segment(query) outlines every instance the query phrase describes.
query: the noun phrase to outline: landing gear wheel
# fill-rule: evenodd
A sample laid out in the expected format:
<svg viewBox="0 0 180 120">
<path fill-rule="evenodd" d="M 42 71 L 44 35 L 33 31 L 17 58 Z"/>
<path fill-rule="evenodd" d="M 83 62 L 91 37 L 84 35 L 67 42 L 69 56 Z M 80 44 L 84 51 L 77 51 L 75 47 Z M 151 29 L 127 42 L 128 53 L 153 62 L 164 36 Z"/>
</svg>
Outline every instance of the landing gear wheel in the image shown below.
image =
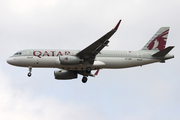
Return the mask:
<svg viewBox="0 0 180 120">
<path fill-rule="evenodd" d="M 30 76 L 32 75 L 29 71 L 28 76 L 28 77 L 32 77 Z"/>
<path fill-rule="evenodd" d="M 31 78 L 32 73 L 31 75 L 32 67 L 31 66 L 27 67 L 29 68 L 29 73 L 27 74 L 29 78 L 30 76 Z"/>
<path fill-rule="evenodd" d="M 82 80 L 83 83 L 86 83 L 87 81 L 87 77 L 83 77 Z"/>
<path fill-rule="evenodd" d="M 91 70 L 93 70 L 89 67 L 87 67 L 86 70 L 87 73 L 91 73 Z"/>
</svg>

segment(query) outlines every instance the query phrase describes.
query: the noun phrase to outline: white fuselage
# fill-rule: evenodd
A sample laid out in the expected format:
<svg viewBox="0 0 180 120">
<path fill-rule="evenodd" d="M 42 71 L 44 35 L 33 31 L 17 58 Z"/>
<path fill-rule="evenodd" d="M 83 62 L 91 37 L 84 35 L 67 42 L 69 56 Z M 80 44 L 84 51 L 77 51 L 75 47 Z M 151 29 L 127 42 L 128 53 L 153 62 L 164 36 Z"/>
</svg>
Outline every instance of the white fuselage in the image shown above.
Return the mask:
<svg viewBox="0 0 180 120">
<path fill-rule="evenodd" d="M 119 20 L 115 27 L 100 38 L 85 48 L 81 50 L 55 50 L 35 49 L 23 50 L 16 53 L 11 57 L 7 59 L 7 62 L 12 65 L 23 67 L 28 67 L 29 69 L 28 77 L 32 76 L 31 75 L 32 67 L 56 68 L 62 69 L 54 71 L 54 75 L 55 79 L 73 79 L 77 78 L 78 73 L 83 76 L 82 80 L 83 84 L 87 82 L 87 76 L 96 76 L 100 69 L 111 69 L 126 68 L 131 67 L 140 66 L 156 62 L 160 62 L 164 63 L 168 59 L 175 57 L 172 55 L 168 54 L 175 46 L 170 46 L 166 48 L 165 47 L 169 31 L 169 27 L 161 27 L 147 43 L 141 50 L 137 51 L 103 51 L 103 48 L 108 45 L 110 37 L 116 32 L 122 20 Z M 94 75 L 91 72 L 92 70 L 97 70 Z"/>
<path fill-rule="evenodd" d="M 23 50 L 18 52 L 7 60 L 8 63 L 16 66 L 27 67 L 31 66 L 32 67 L 39 67 L 58 68 L 68 70 L 85 70 L 87 66 L 88 65 L 82 63 L 74 65 L 62 65 L 59 59 L 59 57 L 64 56 L 74 56 L 80 51 L 76 50 L 46 50 L 40 49 L 42 50 L 36 50 L 31 49 L 27 50 Z M 156 52 L 151 51 L 147 51 L 142 50 L 138 51 L 101 51 L 96 57 L 93 65 L 89 65 L 92 69 L 92 70 L 105 68 L 106 69 L 112 69 L 123 68 L 139 66 L 156 62 L 158 62 L 162 61 L 162 58 L 155 58 L 151 56 L 151 55 Z M 167 54 L 163 59 L 169 59 L 175 57 L 172 55 Z"/>
</svg>

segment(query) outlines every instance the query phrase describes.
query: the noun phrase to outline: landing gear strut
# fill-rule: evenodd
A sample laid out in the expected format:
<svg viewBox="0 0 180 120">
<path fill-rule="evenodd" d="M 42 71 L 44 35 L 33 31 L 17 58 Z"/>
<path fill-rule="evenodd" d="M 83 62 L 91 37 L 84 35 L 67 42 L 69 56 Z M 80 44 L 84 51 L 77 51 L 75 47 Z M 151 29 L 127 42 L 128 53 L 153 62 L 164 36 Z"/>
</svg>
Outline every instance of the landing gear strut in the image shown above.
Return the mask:
<svg viewBox="0 0 180 120">
<path fill-rule="evenodd" d="M 32 68 L 31 66 L 27 67 L 29 68 L 29 73 L 27 74 L 29 78 L 30 76 L 31 78 L 32 72 L 31 74 Z"/>
<path fill-rule="evenodd" d="M 86 74 L 90 75 L 88 74 L 90 74 L 92 69 L 90 68 L 92 67 L 87 67 L 86 70 Z M 84 75 L 82 79 L 82 82 L 85 83 L 87 82 L 87 77 Z"/>
<path fill-rule="evenodd" d="M 82 82 L 85 83 L 87 82 L 87 77 L 84 76 L 82 79 Z"/>
</svg>

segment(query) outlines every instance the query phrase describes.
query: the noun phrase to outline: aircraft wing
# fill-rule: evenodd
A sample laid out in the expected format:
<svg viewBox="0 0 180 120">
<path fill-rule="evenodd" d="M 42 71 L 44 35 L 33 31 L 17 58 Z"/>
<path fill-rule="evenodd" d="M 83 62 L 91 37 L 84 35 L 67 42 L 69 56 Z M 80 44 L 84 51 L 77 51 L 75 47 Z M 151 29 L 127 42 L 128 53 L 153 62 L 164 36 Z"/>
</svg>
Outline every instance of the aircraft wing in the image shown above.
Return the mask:
<svg viewBox="0 0 180 120">
<path fill-rule="evenodd" d="M 116 28 L 114 28 L 103 36 L 93 43 L 75 55 L 77 56 L 83 59 L 84 59 L 85 62 L 88 62 L 88 64 L 93 64 L 95 57 L 106 45 L 107 47 L 107 45 L 109 42 L 109 38 L 115 33 L 118 28 L 121 21 L 122 20 L 120 20 L 115 27 Z"/>
</svg>

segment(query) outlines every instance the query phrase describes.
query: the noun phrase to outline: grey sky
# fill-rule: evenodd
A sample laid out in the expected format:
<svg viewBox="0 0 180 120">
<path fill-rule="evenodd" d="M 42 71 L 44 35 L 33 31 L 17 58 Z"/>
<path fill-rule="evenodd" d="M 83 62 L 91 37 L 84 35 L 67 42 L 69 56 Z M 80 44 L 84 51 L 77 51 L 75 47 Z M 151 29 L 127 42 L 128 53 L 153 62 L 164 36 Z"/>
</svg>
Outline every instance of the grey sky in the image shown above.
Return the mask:
<svg viewBox="0 0 180 120">
<path fill-rule="evenodd" d="M 180 78 L 179 71 L 180 67 L 179 60 L 180 42 L 178 41 L 180 29 L 179 23 L 180 19 L 179 11 L 180 1 L 176 0 L 166 0 L 162 1 L 148 0 L 132 0 L 128 1 L 124 0 L 93 0 L 84 1 L 82 0 L 29 0 L 1 0 L 0 9 L 0 75 L 0 120 L 13 120 L 20 119 L 33 120 L 47 120 L 51 119 L 55 120 L 64 119 L 69 120 L 73 119 L 77 120 L 82 119 L 90 120 L 94 119 L 107 120 L 115 120 L 119 119 L 126 120 L 162 120 L 176 120 L 180 119 L 180 86 Z M 26 77 L 29 69 L 11 66 L 6 63 L 7 58 L 19 50 L 35 48 L 36 49 L 83 49 L 109 31 L 115 26 L 119 19 L 122 19 L 120 27 L 110 40 L 109 47 L 104 49 L 119 50 L 140 50 L 159 28 L 163 26 L 170 26 L 170 32 L 168 38 L 167 46 L 173 45 L 176 47 L 170 52 L 176 56 L 164 64 L 158 63 L 145 66 L 126 69 L 110 70 L 101 70 L 95 78 L 90 77 L 86 84 L 81 83 L 81 75 L 77 80 L 67 81 L 58 81 L 54 79 L 53 73 L 55 69 L 40 69 L 42 68 L 33 69 L 31 78 Z"/>
</svg>

